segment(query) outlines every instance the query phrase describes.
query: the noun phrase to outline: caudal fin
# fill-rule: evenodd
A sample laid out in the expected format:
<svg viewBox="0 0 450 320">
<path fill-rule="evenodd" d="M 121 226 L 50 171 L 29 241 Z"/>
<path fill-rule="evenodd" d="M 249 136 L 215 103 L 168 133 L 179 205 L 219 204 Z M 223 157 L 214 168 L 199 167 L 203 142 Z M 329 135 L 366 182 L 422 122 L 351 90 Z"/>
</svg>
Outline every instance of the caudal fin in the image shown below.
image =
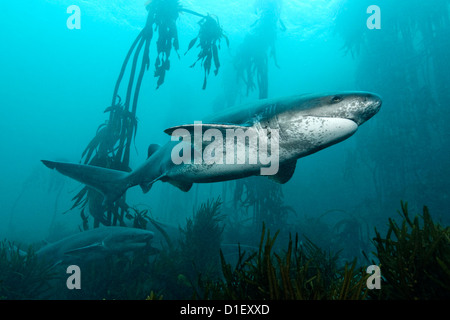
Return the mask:
<svg viewBox="0 0 450 320">
<path fill-rule="evenodd" d="M 74 179 L 100 192 L 104 197 L 104 205 L 113 203 L 115 201 L 130 187 L 128 179 L 129 175 L 127 172 L 103 168 L 95 166 L 77 164 L 61 162 L 57 162 L 42 160 L 44 165 L 51 169 L 55 169 L 62 174 Z"/>
</svg>

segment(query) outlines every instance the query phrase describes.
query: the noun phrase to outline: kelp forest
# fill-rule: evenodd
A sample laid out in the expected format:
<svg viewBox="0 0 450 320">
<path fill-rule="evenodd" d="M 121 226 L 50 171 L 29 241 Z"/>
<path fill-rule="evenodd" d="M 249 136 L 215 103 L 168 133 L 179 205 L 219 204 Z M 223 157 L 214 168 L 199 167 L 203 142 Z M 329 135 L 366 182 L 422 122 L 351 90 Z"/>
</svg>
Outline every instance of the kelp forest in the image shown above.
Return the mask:
<svg viewBox="0 0 450 320">
<path fill-rule="evenodd" d="M 382 29 L 368 30 L 366 10 L 373 2 L 342 0 L 336 7 L 331 24 L 332 33 L 340 42 L 340 55 L 353 64 L 354 90 L 378 92 L 383 98 L 383 109 L 372 124 L 365 127 L 347 144 L 337 176 L 356 189 L 366 189 L 372 197 L 359 197 L 358 191 L 336 190 L 336 198 L 351 204 L 343 210 L 338 204 L 325 211 L 315 211 L 303 204 L 309 200 L 305 192 L 313 183 L 316 173 L 308 171 L 316 160 L 298 160 L 297 171 L 303 171 L 298 180 L 280 184 L 264 177 L 253 177 L 223 182 L 214 187 L 195 185 L 186 195 L 193 200 L 172 215 L 185 218 L 181 224 L 169 226 L 170 212 L 163 219 L 153 203 L 133 203 L 125 194 L 111 204 L 106 204 L 101 193 L 85 185 L 71 194 L 72 201 L 66 208 L 57 203 L 65 184 L 63 177 L 48 181 L 39 176 L 31 176 L 23 185 L 24 190 L 39 185 L 56 199 L 52 215 L 79 215 L 79 232 L 121 226 L 150 230 L 155 233 L 154 250 L 143 249 L 109 255 L 105 260 L 88 261 L 83 267 L 83 290 L 67 290 L 58 265 L 49 265 L 38 259 L 36 253 L 43 243 L 25 244 L 4 239 L 0 244 L 0 299 L 53 299 L 242 300 L 429 300 L 450 298 L 450 220 L 448 210 L 450 166 L 442 166 L 450 154 L 443 146 L 448 142 L 450 113 L 447 103 L 450 93 L 450 67 L 448 61 L 450 18 L 450 0 L 408 1 L 404 7 L 384 0 L 375 1 L 382 10 Z M 238 43 L 221 18 L 233 12 L 213 12 L 214 6 L 197 13 L 184 0 L 151 0 L 145 6 L 146 18 L 119 66 L 110 102 L 94 107 L 106 117 L 77 159 L 82 164 L 131 173 L 136 139 L 140 134 L 139 119 L 142 108 L 159 108 L 155 105 L 139 105 L 139 97 L 152 95 L 168 83 L 177 81 L 172 75 L 175 59 L 180 60 L 176 65 L 202 74 L 202 82 L 193 84 L 206 93 L 210 88 L 212 79 L 224 71 L 224 61 L 228 59 L 232 68 L 230 79 L 245 99 L 252 101 L 273 97 L 280 85 L 273 76 L 291 68 L 290 52 L 286 40 L 293 27 L 287 0 L 257 0 Z M 188 41 L 179 41 L 187 33 L 179 24 L 180 15 L 196 19 L 196 36 Z M 366 268 L 371 265 L 381 266 L 381 290 L 371 290 L 367 285 L 370 275 Z M 171 186 L 161 192 L 165 206 L 182 201 L 176 197 L 181 192 Z M 230 97 L 219 105 L 224 110 L 238 103 L 238 97 Z M 151 143 L 146 151 L 149 158 L 159 147 Z M 153 87 L 143 86 L 143 77 L 151 77 Z M 13 206 L 14 210 L 24 197 L 21 192 Z M 300 47 L 306 56 L 309 46 Z M 52 222 L 51 231 L 59 228 Z M 13 226 L 12 214 L 8 225 Z"/>
<path fill-rule="evenodd" d="M 156 0 L 149 3 L 146 7 L 148 14 L 145 26 L 132 44 L 124 61 L 114 89 L 111 106 L 107 107 L 104 112 L 109 114 L 109 119 L 104 123 L 100 125 L 95 136 L 83 152 L 82 157 L 85 164 L 129 172 L 132 170 L 129 166 L 132 141 L 137 133 L 137 107 L 143 76 L 150 67 L 150 45 L 156 32 L 156 40 L 157 55 L 154 59 L 154 76 L 157 80 L 157 89 L 165 82 L 166 72 L 170 70 L 170 58 L 172 50 L 179 56 L 179 48 L 178 32 L 176 22 L 181 11 L 201 17 L 198 36 L 191 41 L 186 53 L 198 42 L 197 48 L 199 48 L 198 59 L 191 67 L 200 61 L 205 73 L 203 88 L 206 89 L 207 79 L 213 63 L 215 67 L 214 73 L 217 75 L 220 66 L 219 55 L 219 50 L 222 40 L 229 41 L 219 24 L 218 18 L 210 15 L 203 15 L 185 8 L 176 0 Z M 115 202 L 111 208 L 106 208 L 102 204 L 102 196 L 96 191 L 85 186 L 74 198 L 73 208 L 80 207 L 84 227 L 87 227 L 87 220 L 90 213 L 94 219 L 94 228 L 100 225 L 124 225 L 124 218 L 130 214 L 130 208 L 126 202 L 126 196 Z M 126 85 L 126 94 L 123 103 L 119 91 L 127 67 L 131 68 L 129 79 Z M 154 146 L 150 146 L 148 151 L 150 155 Z M 138 73 L 137 79 L 135 79 L 137 69 Z M 89 213 L 85 211 L 87 207 Z"/>
</svg>

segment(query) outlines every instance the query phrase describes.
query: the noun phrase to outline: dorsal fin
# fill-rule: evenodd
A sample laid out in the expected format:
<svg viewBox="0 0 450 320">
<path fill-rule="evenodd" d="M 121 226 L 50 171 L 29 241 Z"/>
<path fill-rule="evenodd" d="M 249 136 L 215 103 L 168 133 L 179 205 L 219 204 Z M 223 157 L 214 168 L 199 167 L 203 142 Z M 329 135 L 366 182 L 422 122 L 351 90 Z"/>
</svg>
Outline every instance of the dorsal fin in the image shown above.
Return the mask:
<svg viewBox="0 0 450 320">
<path fill-rule="evenodd" d="M 157 144 L 151 144 L 150 146 L 149 144 L 148 151 L 148 155 L 147 159 L 151 157 L 159 148 L 160 150 L 160 146 Z"/>
<path fill-rule="evenodd" d="M 295 171 L 297 160 L 293 160 L 284 163 L 280 165 L 278 173 L 274 175 L 269 176 L 269 180 L 270 179 L 280 184 L 284 184 L 288 182 L 292 177 Z"/>
</svg>

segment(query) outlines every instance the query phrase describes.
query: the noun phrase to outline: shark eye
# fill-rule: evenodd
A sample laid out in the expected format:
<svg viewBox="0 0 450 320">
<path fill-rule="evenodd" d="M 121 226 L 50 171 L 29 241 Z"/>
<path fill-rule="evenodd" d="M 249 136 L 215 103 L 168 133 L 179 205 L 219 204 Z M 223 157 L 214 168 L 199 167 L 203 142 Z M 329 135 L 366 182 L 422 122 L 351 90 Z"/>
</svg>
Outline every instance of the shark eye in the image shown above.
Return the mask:
<svg viewBox="0 0 450 320">
<path fill-rule="evenodd" d="M 342 96 L 334 96 L 331 100 L 332 103 L 338 103 L 342 101 L 343 100 Z"/>
</svg>

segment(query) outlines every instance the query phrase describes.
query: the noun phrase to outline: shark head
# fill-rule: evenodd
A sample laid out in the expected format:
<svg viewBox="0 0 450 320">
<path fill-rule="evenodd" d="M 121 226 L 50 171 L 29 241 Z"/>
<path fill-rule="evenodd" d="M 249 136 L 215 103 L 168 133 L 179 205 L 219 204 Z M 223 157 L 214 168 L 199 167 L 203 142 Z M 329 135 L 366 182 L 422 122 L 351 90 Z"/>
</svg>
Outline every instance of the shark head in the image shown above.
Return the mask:
<svg viewBox="0 0 450 320">
<path fill-rule="evenodd" d="M 294 97 L 280 105 L 281 109 L 277 117 L 280 130 L 280 140 L 285 142 L 284 150 L 289 150 L 285 156 L 287 158 L 293 154 L 298 157 L 302 157 L 311 154 L 342 141 L 354 134 L 360 126 L 374 116 L 380 109 L 382 102 L 380 97 L 375 94 L 364 92 L 345 92 L 341 93 L 320 95 L 310 95 Z"/>
<path fill-rule="evenodd" d="M 374 116 L 380 110 L 382 103 L 381 98 L 375 94 L 367 92 L 342 92 L 338 93 L 317 95 L 304 95 L 292 98 L 284 103 L 284 111 L 279 116 L 280 120 L 289 122 L 301 120 L 306 116 L 328 118 L 335 118 L 352 120 L 358 127 Z"/>
<path fill-rule="evenodd" d="M 375 94 L 367 92 L 345 92 L 328 95 L 322 95 L 322 96 L 310 99 L 306 104 L 307 109 L 302 110 L 302 114 L 307 114 L 311 116 L 337 118 L 350 120 L 360 126 L 374 116 L 380 110 L 382 103 L 381 98 Z"/>
</svg>

